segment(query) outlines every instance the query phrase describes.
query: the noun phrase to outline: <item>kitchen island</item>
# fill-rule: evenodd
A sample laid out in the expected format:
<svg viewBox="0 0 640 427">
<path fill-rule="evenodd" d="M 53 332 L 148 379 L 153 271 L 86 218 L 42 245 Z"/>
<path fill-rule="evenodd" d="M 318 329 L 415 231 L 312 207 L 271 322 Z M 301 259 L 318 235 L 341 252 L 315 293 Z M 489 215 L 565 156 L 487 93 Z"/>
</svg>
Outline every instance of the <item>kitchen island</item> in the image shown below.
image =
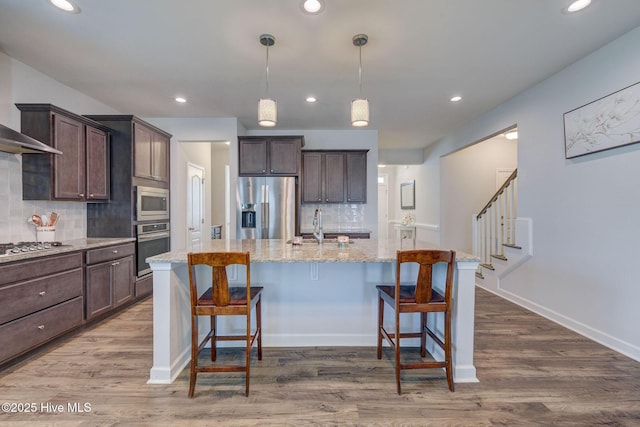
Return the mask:
<svg viewBox="0 0 640 427">
<path fill-rule="evenodd" d="M 218 251 L 250 251 L 252 285 L 264 286 L 262 312 L 263 345 L 284 347 L 307 346 L 371 346 L 374 359 L 377 340 L 377 283 L 395 283 L 396 250 L 435 249 L 436 245 L 426 242 L 395 239 L 381 240 L 360 239 L 340 248 L 336 242 L 310 243 L 294 246 L 284 240 L 213 240 L 204 242 L 195 252 Z M 154 337 L 153 362 L 148 383 L 171 383 L 190 361 L 190 310 L 187 250 L 177 250 L 146 259 L 153 271 L 153 331 Z M 479 263 L 478 257 L 457 251 L 453 296 L 453 351 L 454 381 L 459 382 L 477 382 L 473 358 L 475 271 Z M 218 327 L 221 333 L 244 333 L 244 323 L 241 319 L 227 318 L 218 320 Z M 240 284 L 245 276 L 244 267 L 236 266 L 228 271 L 230 284 Z M 417 328 L 418 315 L 409 314 L 401 320 L 403 326 Z M 402 280 L 413 280 L 417 274 L 417 268 L 407 268 L 402 271 Z M 444 270 L 434 272 L 434 287 L 442 289 Z M 432 346 L 429 350 L 436 358 L 441 358 L 439 351 Z M 443 321 L 439 318 L 436 329 L 441 330 Z M 391 321 L 394 316 L 384 316 Z"/>
</svg>

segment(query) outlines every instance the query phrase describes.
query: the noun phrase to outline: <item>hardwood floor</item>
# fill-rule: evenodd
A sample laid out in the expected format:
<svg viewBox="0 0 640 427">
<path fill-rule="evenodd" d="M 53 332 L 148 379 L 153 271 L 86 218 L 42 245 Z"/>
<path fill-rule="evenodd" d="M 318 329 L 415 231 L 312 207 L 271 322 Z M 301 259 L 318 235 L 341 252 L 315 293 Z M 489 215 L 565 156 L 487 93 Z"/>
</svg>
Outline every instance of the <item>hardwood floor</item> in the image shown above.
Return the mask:
<svg viewBox="0 0 640 427">
<path fill-rule="evenodd" d="M 450 393 L 442 370 L 410 371 L 403 373 L 403 396 L 396 395 L 392 352 L 387 349 L 381 361 L 377 360 L 375 348 L 264 348 L 263 360 L 258 363 L 254 349 L 251 377 L 251 395 L 244 398 L 244 374 L 199 374 L 194 399 L 188 399 L 188 367 L 172 385 L 146 385 L 152 360 L 152 300 L 144 301 L 110 320 L 63 343 L 42 355 L 0 374 L 0 401 L 25 405 L 35 403 L 35 413 L 0 413 L 0 425 L 214 425 L 228 426 L 275 425 L 458 425 L 471 426 L 494 425 L 561 425 L 572 426 L 611 425 L 640 426 L 640 363 L 634 361 L 482 290 L 477 289 L 475 361 L 480 382 L 472 384 L 457 383 L 455 393 Z M 221 357 L 228 357 L 231 351 L 222 352 Z"/>
</svg>

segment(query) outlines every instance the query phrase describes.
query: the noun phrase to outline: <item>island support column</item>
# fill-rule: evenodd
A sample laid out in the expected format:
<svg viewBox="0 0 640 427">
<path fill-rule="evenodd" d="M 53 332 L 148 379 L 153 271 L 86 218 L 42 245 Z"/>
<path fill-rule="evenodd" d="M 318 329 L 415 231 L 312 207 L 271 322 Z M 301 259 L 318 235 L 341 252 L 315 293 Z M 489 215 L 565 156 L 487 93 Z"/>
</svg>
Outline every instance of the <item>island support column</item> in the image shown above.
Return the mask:
<svg viewBox="0 0 640 427">
<path fill-rule="evenodd" d="M 153 273 L 153 364 L 147 384 L 171 384 L 190 361 L 190 300 L 188 284 L 184 279 L 189 276 L 186 263 L 150 263 Z"/>
<path fill-rule="evenodd" d="M 477 262 L 456 262 L 456 275 L 453 292 L 454 301 L 452 315 L 452 334 L 454 338 L 453 346 L 454 348 L 453 355 L 454 377 L 455 382 L 478 382 L 476 375 L 476 370 L 473 361 L 474 342 L 475 308 L 475 273 L 478 266 Z"/>
</svg>

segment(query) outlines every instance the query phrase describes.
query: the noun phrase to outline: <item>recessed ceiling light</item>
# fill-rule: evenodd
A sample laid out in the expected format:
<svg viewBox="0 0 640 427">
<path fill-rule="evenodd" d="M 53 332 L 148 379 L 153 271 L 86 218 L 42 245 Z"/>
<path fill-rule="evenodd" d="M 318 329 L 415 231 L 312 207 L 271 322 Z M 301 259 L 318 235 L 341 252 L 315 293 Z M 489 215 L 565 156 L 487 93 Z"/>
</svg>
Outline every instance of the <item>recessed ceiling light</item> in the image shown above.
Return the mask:
<svg viewBox="0 0 640 427">
<path fill-rule="evenodd" d="M 462 97 L 458 95 L 451 97 L 450 100 L 452 102 L 457 102 L 463 99 L 462 98 Z"/>
<path fill-rule="evenodd" d="M 306 102 L 310 103 L 314 103 L 317 102 L 317 98 L 313 96 L 309 96 L 306 98 Z"/>
<path fill-rule="evenodd" d="M 80 12 L 80 8 L 71 0 L 50 0 L 51 4 L 60 9 L 67 12 L 72 13 L 78 13 Z"/>
<path fill-rule="evenodd" d="M 577 12 L 585 8 L 591 4 L 591 0 L 575 0 L 568 6 L 566 10 L 570 13 Z"/>
<path fill-rule="evenodd" d="M 505 138 L 508 140 L 514 140 L 518 139 L 518 133 L 516 129 L 509 131 L 506 133 L 505 134 Z"/>
<path fill-rule="evenodd" d="M 305 0 L 302 6 L 304 11 L 308 13 L 314 14 L 319 12 L 322 10 L 323 6 L 322 2 L 319 0 Z"/>
<path fill-rule="evenodd" d="M 187 102 L 186 98 L 182 97 L 178 97 L 180 96 L 176 97 L 175 96 L 175 101 L 179 103 L 185 103 Z"/>
</svg>

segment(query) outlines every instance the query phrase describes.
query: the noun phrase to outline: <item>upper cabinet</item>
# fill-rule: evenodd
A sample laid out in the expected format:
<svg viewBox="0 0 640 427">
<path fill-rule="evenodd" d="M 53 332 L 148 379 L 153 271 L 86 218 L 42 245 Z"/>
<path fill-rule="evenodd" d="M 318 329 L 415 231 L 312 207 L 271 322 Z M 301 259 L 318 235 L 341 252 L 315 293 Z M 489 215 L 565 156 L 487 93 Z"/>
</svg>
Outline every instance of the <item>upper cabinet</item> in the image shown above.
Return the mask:
<svg viewBox="0 0 640 427">
<path fill-rule="evenodd" d="M 170 185 L 170 167 L 169 148 L 170 134 L 133 115 L 90 115 L 89 118 L 107 126 L 111 131 L 111 194 L 110 203 L 87 205 L 87 237 L 131 237 L 136 235 L 135 210 L 136 200 L 134 190 L 136 185 L 168 189 Z"/>
<path fill-rule="evenodd" d="M 304 145 L 304 136 L 247 136 L 249 137 L 238 137 L 239 153 L 239 176 L 298 176 L 300 171 L 301 149 Z"/>
<path fill-rule="evenodd" d="M 311 151 L 302 152 L 302 203 L 366 203 L 366 185 L 367 171 L 366 160 L 367 150 L 352 150 L 348 151 L 328 150 Z"/>
<path fill-rule="evenodd" d="M 134 122 L 134 156 L 135 160 L 134 167 L 134 176 L 144 178 L 165 182 L 169 182 L 169 137 L 165 134 L 157 131 L 143 124 Z"/>
<path fill-rule="evenodd" d="M 366 203 L 367 185 L 367 151 L 358 151 L 356 152 L 345 152 L 346 162 L 346 170 L 347 174 L 346 185 L 346 203 Z"/>
<path fill-rule="evenodd" d="M 109 128 L 91 120 L 49 104 L 15 104 L 21 111 L 21 132 L 62 151 L 62 155 L 48 154 L 22 154 L 23 200 L 49 200 L 104 201 L 109 199 L 110 170 L 109 165 Z"/>
</svg>

